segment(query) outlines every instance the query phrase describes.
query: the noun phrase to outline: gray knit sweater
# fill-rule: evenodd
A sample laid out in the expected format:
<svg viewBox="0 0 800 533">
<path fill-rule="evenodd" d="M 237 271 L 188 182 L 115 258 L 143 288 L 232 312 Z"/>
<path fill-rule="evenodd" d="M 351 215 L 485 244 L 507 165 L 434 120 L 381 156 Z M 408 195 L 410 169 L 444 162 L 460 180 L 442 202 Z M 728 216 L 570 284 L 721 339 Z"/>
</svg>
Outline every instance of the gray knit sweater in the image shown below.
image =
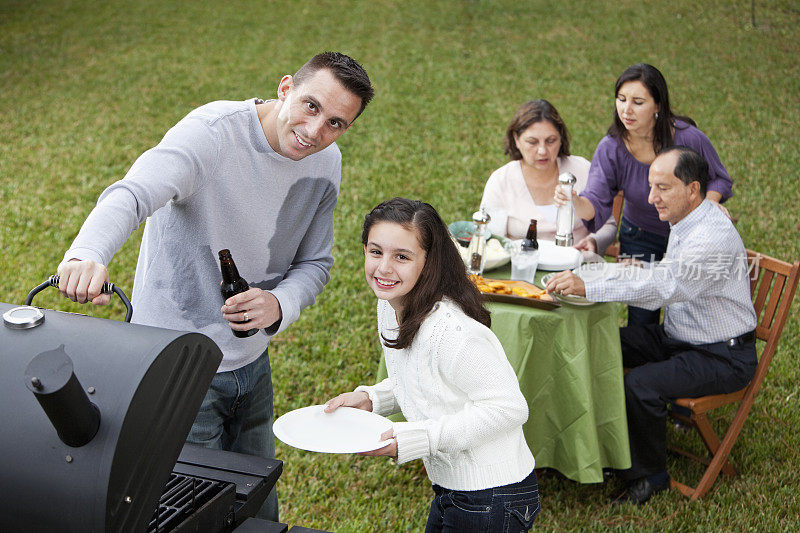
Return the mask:
<svg viewBox="0 0 800 533">
<path fill-rule="evenodd" d="M 91 259 L 106 265 L 138 226 L 147 219 L 139 255 L 132 295 L 133 323 L 200 332 L 212 338 L 225 354 L 218 371 L 233 370 L 254 361 L 266 348 L 271 334 L 281 331 L 298 318 L 301 310 L 312 303 L 329 280 L 332 264 L 333 214 L 340 184 L 341 154 L 336 144 L 296 162 L 275 153 L 267 141 L 257 115 L 255 99 L 242 102 L 218 101 L 197 108 L 167 132 L 160 143 L 140 156 L 123 179 L 106 188 L 64 258 Z M 241 275 L 253 286 L 272 291 L 279 301 L 283 316 L 279 324 L 250 338 L 235 338 L 219 310 L 223 302 L 219 289 L 221 278 L 216 252 L 229 248 Z"/>
</svg>

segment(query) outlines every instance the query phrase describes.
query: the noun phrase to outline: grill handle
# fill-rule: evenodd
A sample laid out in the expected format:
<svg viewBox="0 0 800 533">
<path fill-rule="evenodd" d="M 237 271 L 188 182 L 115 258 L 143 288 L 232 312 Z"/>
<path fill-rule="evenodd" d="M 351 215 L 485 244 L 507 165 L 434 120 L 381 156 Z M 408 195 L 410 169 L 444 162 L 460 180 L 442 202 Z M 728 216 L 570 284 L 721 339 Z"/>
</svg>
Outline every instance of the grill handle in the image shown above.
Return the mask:
<svg viewBox="0 0 800 533">
<path fill-rule="evenodd" d="M 129 300 L 122 290 L 112 283 L 108 282 L 103 284 L 101 291 L 102 293 L 107 294 L 116 293 L 126 307 L 126 311 L 125 322 L 130 322 L 132 317 L 133 309 Z M 51 275 L 47 280 L 30 291 L 26 299 L 25 304 L 27 306 L 31 305 L 34 296 L 48 287 L 58 287 L 59 283 L 59 276 L 57 275 Z"/>
</svg>

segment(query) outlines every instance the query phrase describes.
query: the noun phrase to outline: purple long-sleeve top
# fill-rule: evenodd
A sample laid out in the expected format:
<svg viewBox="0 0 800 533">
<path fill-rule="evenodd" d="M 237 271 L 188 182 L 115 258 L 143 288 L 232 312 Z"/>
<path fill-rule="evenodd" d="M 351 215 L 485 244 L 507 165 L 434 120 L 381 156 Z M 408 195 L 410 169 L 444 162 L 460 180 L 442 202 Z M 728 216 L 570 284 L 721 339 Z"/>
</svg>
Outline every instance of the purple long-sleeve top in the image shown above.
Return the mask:
<svg viewBox="0 0 800 533">
<path fill-rule="evenodd" d="M 624 193 L 623 216 L 633 224 L 647 231 L 665 236 L 669 235 L 669 223 L 659 220 L 657 211 L 648 201 L 649 190 L 648 177 L 650 165 L 639 162 L 630 153 L 621 140 L 607 135 L 599 143 L 591 162 L 587 185 L 580 195 L 590 200 L 595 210 L 595 218 L 583 222 L 589 232 L 594 232 L 604 224 L 611 214 L 613 199 L 621 189 Z M 732 196 L 732 181 L 713 146 L 705 134 L 695 127 L 677 120 L 674 136 L 674 144 L 690 147 L 703 155 L 709 165 L 709 179 L 707 190 L 721 193 L 723 202 Z"/>
</svg>

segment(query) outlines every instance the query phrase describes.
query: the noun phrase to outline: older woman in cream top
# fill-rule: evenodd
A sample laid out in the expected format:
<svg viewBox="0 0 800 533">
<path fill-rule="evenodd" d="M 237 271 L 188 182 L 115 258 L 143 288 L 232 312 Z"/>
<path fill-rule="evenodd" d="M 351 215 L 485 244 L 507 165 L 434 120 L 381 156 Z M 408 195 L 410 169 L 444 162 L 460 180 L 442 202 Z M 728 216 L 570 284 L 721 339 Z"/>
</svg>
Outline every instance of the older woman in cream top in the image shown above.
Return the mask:
<svg viewBox="0 0 800 533">
<path fill-rule="evenodd" d="M 485 187 L 481 205 L 488 208 L 501 208 L 508 212 L 506 235 L 514 240 L 524 238 L 531 219 L 536 219 L 539 239 L 552 240 L 555 234 L 557 206 L 552 202 L 559 175 L 566 172 L 572 173 L 576 178 L 575 191 L 580 192 L 586 187 L 590 162 L 583 157 L 570 155 L 568 130 L 556 109 L 547 100 L 535 100 L 525 104 L 517 111 L 508 128 L 505 141 L 506 152 L 512 160 L 492 173 Z M 579 217 L 575 216 L 573 231 L 576 248 L 602 254 L 607 246 L 613 241 L 616 234 L 616 225 L 612 216 L 596 233 L 589 234 Z"/>
</svg>

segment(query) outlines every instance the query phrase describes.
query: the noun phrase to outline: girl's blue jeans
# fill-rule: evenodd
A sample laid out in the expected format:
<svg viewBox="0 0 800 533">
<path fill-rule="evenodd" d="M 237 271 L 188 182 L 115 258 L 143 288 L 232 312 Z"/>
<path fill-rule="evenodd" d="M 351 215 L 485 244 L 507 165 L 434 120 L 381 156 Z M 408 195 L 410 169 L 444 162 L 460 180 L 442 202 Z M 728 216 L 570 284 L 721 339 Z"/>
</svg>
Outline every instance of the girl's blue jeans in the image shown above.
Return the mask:
<svg viewBox="0 0 800 533">
<path fill-rule="evenodd" d="M 437 485 L 432 485 L 435 495 L 432 502 L 425 532 L 430 533 L 444 532 L 449 533 L 465 533 L 526 532 L 530 530 L 536 517 L 540 510 L 540 506 L 536 474 L 533 470 L 525 479 L 517 483 L 476 491 L 458 491 L 446 489 Z"/>
</svg>

